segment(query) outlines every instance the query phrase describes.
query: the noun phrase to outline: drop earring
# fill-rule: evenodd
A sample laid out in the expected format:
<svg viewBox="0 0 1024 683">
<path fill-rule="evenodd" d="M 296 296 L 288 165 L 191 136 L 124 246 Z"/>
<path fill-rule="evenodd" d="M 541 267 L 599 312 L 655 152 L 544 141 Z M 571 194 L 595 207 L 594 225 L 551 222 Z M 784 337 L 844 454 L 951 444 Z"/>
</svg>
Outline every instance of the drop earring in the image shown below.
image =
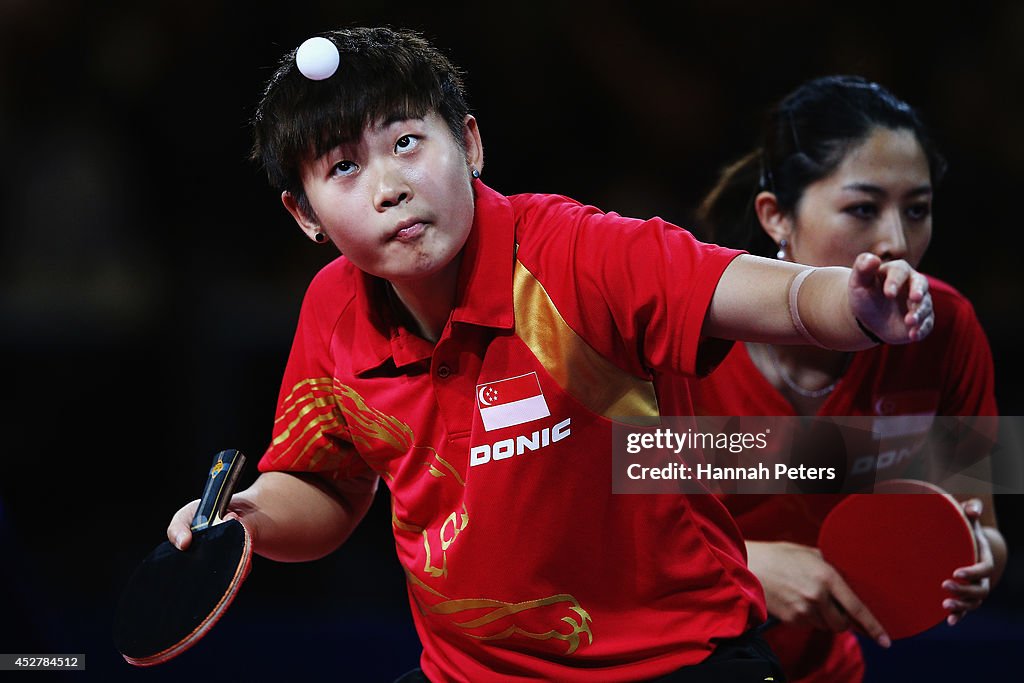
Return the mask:
<svg viewBox="0 0 1024 683">
<path fill-rule="evenodd" d="M 779 241 L 779 248 L 776 254 L 776 258 L 780 260 L 785 260 L 786 256 L 785 250 L 788 244 L 787 240 L 784 238 Z"/>
</svg>

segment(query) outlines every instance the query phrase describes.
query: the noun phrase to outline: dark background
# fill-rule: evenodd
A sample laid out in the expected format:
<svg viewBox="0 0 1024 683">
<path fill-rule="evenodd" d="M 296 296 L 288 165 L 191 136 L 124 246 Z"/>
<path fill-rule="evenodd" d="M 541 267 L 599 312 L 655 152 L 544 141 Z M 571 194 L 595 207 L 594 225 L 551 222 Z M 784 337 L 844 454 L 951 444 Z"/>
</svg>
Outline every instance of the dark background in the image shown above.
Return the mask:
<svg viewBox="0 0 1024 683">
<path fill-rule="evenodd" d="M 386 491 L 348 545 L 320 562 L 286 565 L 257 559 L 251 576 L 228 616 L 193 650 L 157 670 L 136 670 L 121 661 L 109 638 L 113 604 L 130 571 L 162 536 L 171 512 L 198 493 L 210 457 L 221 448 L 236 447 L 251 456 L 246 485 L 269 436 L 279 382 L 304 286 L 333 252 L 303 237 L 247 156 L 251 110 L 279 55 L 313 34 L 351 23 L 388 23 L 422 30 L 466 69 L 472 108 L 480 120 L 486 151 L 485 181 L 500 192 L 556 192 L 624 214 L 663 217 L 683 225 L 721 166 L 751 148 L 763 108 L 809 76 L 858 72 L 885 85 L 923 111 L 952 167 L 935 200 L 935 238 L 921 269 L 940 275 L 970 297 L 993 345 L 1001 413 L 1020 416 L 1021 271 L 1018 206 L 1024 184 L 1024 6 L 1016 2 L 935 3 L 859 2 L 824 10 L 818 2 L 693 2 L 658 8 L 587 2 L 450 3 L 300 2 L 270 4 L 213 2 L 96 3 L 4 0 L 0 5 L 0 361 L 6 397 L 0 420 L 0 653 L 85 653 L 88 669 L 66 680 L 205 680 L 236 673 L 257 680 L 283 675 L 310 680 L 385 681 L 416 665 L 418 649 L 390 536 Z M 1011 667 L 1024 638 L 1024 571 L 1012 561 L 1005 579 L 985 607 L 954 629 L 940 627 L 881 656 L 868 649 L 873 680 L 984 678 Z M 1004 497 L 998 507 L 1012 547 L 1022 543 L 1018 497 Z"/>
</svg>

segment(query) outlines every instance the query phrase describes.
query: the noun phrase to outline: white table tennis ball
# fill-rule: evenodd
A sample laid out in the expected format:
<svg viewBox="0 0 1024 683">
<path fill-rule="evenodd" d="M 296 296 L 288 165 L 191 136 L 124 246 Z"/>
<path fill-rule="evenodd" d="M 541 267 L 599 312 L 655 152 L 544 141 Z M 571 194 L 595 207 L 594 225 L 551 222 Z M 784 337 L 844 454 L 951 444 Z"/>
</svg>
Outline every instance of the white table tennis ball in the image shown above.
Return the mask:
<svg viewBox="0 0 1024 683">
<path fill-rule="evenodd" d="M 327 79 L 335 73 L 339 65 L 340 57 L 339 52 L 335 44 L 326 38 L 320 37 L 314 37 L 306 40 L 298 48 L 295 55 L 296 65 L 300 72 L 309 79 L 317 81 Z"/>
</svg>

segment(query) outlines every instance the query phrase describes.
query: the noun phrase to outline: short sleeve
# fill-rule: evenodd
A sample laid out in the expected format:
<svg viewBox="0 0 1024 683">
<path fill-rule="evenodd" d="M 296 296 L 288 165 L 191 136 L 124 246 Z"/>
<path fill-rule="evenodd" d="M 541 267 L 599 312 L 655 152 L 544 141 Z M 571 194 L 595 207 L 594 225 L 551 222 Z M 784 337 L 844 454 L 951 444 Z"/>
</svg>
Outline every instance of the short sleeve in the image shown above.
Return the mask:
<svg viewBox="0 0 1024 683">
<path fill-rule="evenodd" d="M 939 413 L 943 415 L 984 416 L 999 415 L 995 398 L 994 362 L 988 340 L 971 304 L 967 299 L 957 294 L 953 300 L 955 304 L 952 308 L 953 321 L 943 375 L 945 382 Z"/>
<path fill-rule="evenodd" d="M 331 338 L 338 319 L 345 309 L 332 303 L 338 299 L 336 290 L 326 295 L 332 288 L 321 275 L 317 277 L 306 292 L 279 393 L 271 441 L 258 466 L 259 471 L 315 472 L 331 480 L 363 480 L 374 482 L 376 476 L 354 448 L 339 396 L 339 386 L 334 376 L 334 364 L 331 353 Z"/>
<path fill-rule="evenodd" d="M 726 356 L 732 342 L 702 338 L 703 323 L 722 274 L 733 259 L 744 252 L 698 241 L 691 232 L 659 218 L 640 220 L 600 211 L 564 198 L 524 212 L 521 224 L 544 224 L 543 236 L 533 241 L 528 252 L 520 251 L 520 261 L 544 282 L 549 294 L 571 327 L 599 352 L 628 372 L 640 376 L 660 372 L 693 376 L 706 374 Z"/>
</svg>

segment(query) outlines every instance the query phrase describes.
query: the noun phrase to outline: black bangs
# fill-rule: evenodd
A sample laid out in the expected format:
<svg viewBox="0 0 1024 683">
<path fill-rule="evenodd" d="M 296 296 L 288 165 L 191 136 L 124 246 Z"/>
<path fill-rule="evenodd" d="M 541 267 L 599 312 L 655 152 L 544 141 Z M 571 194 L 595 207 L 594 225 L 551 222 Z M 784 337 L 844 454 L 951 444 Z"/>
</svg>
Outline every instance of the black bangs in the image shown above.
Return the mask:
<svg viewBox="0 0 1024 683">
<path fill-rule="evenodd" d="M 468 110 L 459 72 L 446 58 L 417 34 L 378 28 L 343 30 L 325 34 L 339 48 L 340 60 L 337 72 L 322 81 L 309 80 L 295 68 L 294 50 L 285 55 L 268 85 L 254 119 L 255 142 L 252 157 L 262 163 L 272 185 L 281 189 L 294 190 L 301 186 L 297 171 L 303 161 L 321 156 L 336 146 L 358 141 L 367 126 L 407 118 L 422 118 L 434 110 L 445 120 L 457 140 L 461 141 L 462 122 Z"/>
<path fill-rule="evenodd" d="M 298 119 L 302 128 L 295 131 L 300 148 L 294 150 L 298 161 L 312 150 L 314 157 L 319 157 L 339 145 L 357 142 L 367 126 L 398 120 L 422 118 L 438 106 L 431 93 L 411 93 L 407 90 L 399 89 L 389 92 L 373 92 L 363 89 L 345 92 L 348 97 L 337 106 L 317 107 L 307 115 Z"/>
</svg>

